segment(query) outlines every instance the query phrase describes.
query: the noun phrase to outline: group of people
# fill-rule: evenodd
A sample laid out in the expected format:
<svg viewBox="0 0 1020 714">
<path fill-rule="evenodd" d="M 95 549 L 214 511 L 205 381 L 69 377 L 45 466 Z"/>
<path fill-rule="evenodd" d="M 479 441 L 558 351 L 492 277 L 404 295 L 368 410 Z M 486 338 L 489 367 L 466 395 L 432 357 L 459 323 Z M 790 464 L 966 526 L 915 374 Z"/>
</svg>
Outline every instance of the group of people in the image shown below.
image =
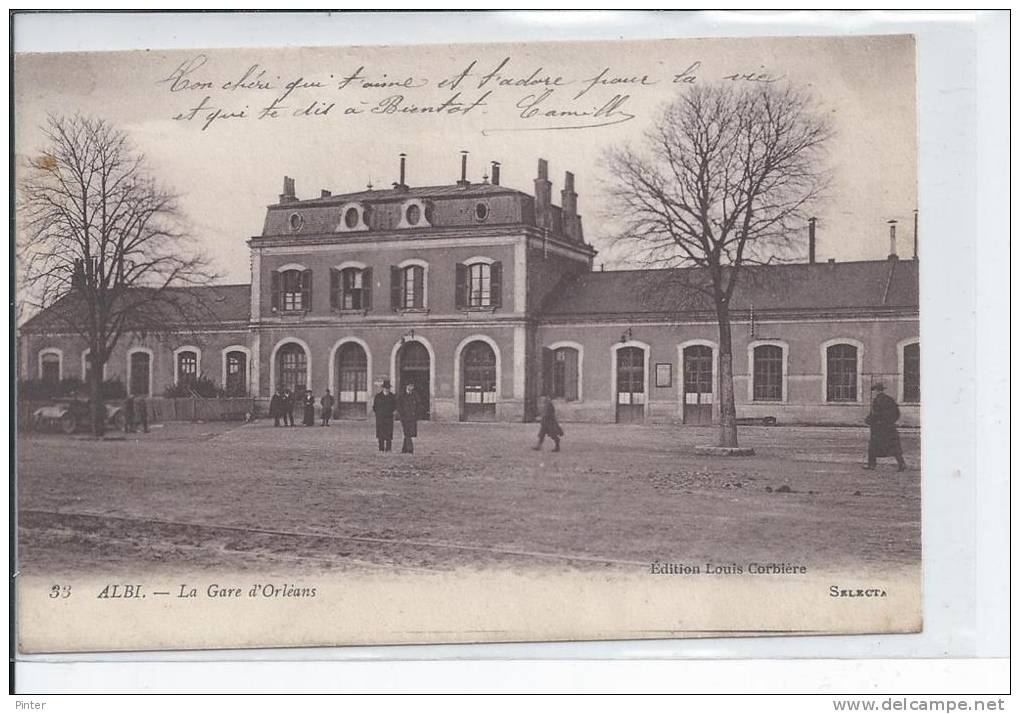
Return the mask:
<svg viewBox="0 0 1020 714">
<path fill-rule="evenodd" d="M 268 415 L 274 419 L 274 426 L 279 427 L 282 421 L 284 426 L 295 426 L 294 415 L 295 405 L 300 404 L 302 408 L 302 422 L 304 426 L 315 426 L 315 410 L 316 400 L 312 390 L 306 389 L 299 396 L 288 389 L 279 389 L 271 396 Z M 319 401 L 321 426 L 328 426 L 333 414 L 334 398 L 328 388 Z"/>
<path fill-rule="evenodd" d="M 375 395 L 372 406 L 379 452 L 392 451 L 395 418 L 400 420 L 403 438 L 401 453 L 413 453 L 421 405 L 413 383 L 407 383 L 399 396 L 393 393 L 391 381 L 383 380 L 380 391 Z M 876 393 L 866 420 L 870 430 L 866 470 L 875 469 L 879 457 L 895 457 L 899 471 L 905 470 L 906 466 L 896 424 L 900 416 L 899 408 L 894 399 L 885 394 L 883 384 L 875 384 L 871 390 Z M 543 395 L 540 399 L 538 443 L 532 449 L 540 451 L 547 436 L 554 442 L 553 451 L 560 452 L 560 440 L 564 432 L 558 421 L 552 400 Z M 274 419 L 274 426 L 280 426 L 281 418 L 285 425 L 293 426 L 295 397 L 289 390 L 279 391 L 271 397 L 270 414 Z M 310 389 L 305 391 L 299 402 L 303 405 L 303 422 L 306 427 L 314 425 L 315 398 Z M 334 399 L 328 388 L 320 400 L 322 426 L 328 426 L 333 413 Z M 133 429 L 135 406 L 129 398 L 127 410 L 127 428 Z M 141 409 L 142 423 L 146 430 L 144 404 Z"/>
</svg>

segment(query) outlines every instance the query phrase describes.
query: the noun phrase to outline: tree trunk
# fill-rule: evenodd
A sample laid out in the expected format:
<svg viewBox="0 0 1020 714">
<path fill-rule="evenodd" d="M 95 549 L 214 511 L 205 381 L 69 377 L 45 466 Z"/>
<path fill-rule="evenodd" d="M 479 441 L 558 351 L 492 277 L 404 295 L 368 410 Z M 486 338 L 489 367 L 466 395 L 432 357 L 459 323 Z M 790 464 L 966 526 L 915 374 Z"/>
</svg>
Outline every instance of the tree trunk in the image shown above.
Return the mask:
<svg viewBox="0 0 1020 714">
<path fill-rule="evenodd" d="M 718 367 L 719 375 L 720 423 L 719 446 L 726 447 L 737 447 L 738 443 L 733 376 L 731 327 L 727 304 L 720 304 L 717 309 L 719 333 L 719 363 Z"/>
<path fill-rule="evenodd" d="M 95 436 L 101 436 L 105 433 L 106 421 L 106 412 L 102 397 L 102 377 L 104 365 L 97 360 L 91 358 L 95 351 L 90 351 L 90 358 L 92 363 L 89 378 L 89 388 L 92 431 Z"/>
</svg>

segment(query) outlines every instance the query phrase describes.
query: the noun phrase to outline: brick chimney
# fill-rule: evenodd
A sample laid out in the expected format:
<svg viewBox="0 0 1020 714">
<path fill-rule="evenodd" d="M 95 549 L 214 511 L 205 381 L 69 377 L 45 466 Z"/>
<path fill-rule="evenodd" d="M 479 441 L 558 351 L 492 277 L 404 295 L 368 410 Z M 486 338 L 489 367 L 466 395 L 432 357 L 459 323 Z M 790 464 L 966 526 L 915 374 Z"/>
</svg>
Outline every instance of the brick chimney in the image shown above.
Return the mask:
<svg viewBox="0 0 1020 714">
<path fill-rule="evenodd" d="M 286 176 L 285 175 L 283 183 L 283 191 L 279 196 L 279 203 L 286 203 L 293 202 L 297 200 L 295 192 L 295 182 L 293 178 Z"/>
<path fill-rule="evenodd" d="M 492 185 L 496 186 L 500 185 L 500 162 L 494 161 L 490 163 L 492 167 L 491 174 L 491 179 Z"/>
<path fill-rule="evenodd" d="M 564 178 L 564 187 L 561 192 L 561 201 L 563 228 L 563 232 L 568 238 L 576 240 L 578 237 L 577 222 L 577 194 L 574 189 L 574 173 L 567 171 Z"/>
<path fill-rule="evenodd" d="M 890 248 L 888 258 L 890 260 L 898 260 L 896 241 L 896 228 L 897 220 L 892 219 L 887 222 L 889 226 L 889 230 Z"/>
<path fill-rule="evenodd" d="M 322 189 L 321 192 L 321 198 L 324 198 L 331 197 L 331 191 L 330 191 L 326 189 Z"/>
<path fill-rule="evenodd" d="M 548 163 L 545 159 L 539 158 L 538 163 L 537 176 L 534 182 L 535 212 L 537 224 L 541 227 L 551 228 L 550 208 L 551 202 L 551 192 L 552 184 L 548 179 Z"/>
</svg>

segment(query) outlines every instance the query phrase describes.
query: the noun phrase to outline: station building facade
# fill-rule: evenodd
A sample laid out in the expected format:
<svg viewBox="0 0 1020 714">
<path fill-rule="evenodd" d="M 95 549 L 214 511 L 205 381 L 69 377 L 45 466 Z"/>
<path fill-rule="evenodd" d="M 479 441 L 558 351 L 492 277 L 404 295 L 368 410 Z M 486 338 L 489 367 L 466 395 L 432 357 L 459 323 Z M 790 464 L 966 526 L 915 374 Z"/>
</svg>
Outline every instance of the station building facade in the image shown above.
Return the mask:
<svg viewBox="0 0 1020 714">
<path fill-rule="evenodd" d="M 502 186 L 496 162 L 489 182 L 468 182 L 463 162 L 460 181 L 444 186 L 408 187 L 401 156 L 400 180 L 389 189 L 297 199 L 293 179 L 286 178 L 280 200 L 268 207 L 262 233 L 249 239 L 251 284 L 183 289 L 206 307 L 207 319 L 156 338 L 125 338 L 105 366 L 105 378 L 120 377 L 131 393 L 159 396 L 168 385 L 205 375 L 229 392 L 267 400 L 277 389 L 333 391 L 340 418 L 368 418 L 372 395 L 386 378 L 398 388 L 411 381 L 424 396 L 421 417 L 441 421 L 520 421 L 533 418 L 540 393 L 553 396 L 562 421 L 707 424 L 718 420 L 718 333 L 714 311 L 693 288 L 698 270 L 595 271 L 593 247 L 585 241 L 572 174 L 566 172 L 558 204 L 553 204 L 547 162 L 540 160 L 532 194 Z M 773 265 L 748 268 L 732 301 L 733 364 L 738 417 L 789 423 L 860 423 L 868 409 L 871 385 L 880 380 L 902 406 L 904 424 L 918 423 L 920 384 L 917 260 L 899 260 L 894 247 L 886 260 Z M 61 333 L 43 311 L 19 328 L 19 374 L 32 379 L 84 378 L 91 363 L 79 338 Z"/>
</svg>

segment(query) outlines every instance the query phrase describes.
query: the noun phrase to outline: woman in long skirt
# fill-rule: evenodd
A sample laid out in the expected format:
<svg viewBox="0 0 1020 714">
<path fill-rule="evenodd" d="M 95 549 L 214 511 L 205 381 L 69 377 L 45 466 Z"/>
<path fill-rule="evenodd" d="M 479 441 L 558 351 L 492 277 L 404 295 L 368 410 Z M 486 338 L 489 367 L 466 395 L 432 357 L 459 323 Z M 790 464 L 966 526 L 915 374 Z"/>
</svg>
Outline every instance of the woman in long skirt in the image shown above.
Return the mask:
<svg viewBox="0 0 1020 714">
<path fill-rule="evenodd" d="M 303 424 L 306 426 L 314 426 L 315 420 L 315 400 L 314 395 L 311 390 L 307 390 L 304 399 L 304 413 Z"/>
</svg>

